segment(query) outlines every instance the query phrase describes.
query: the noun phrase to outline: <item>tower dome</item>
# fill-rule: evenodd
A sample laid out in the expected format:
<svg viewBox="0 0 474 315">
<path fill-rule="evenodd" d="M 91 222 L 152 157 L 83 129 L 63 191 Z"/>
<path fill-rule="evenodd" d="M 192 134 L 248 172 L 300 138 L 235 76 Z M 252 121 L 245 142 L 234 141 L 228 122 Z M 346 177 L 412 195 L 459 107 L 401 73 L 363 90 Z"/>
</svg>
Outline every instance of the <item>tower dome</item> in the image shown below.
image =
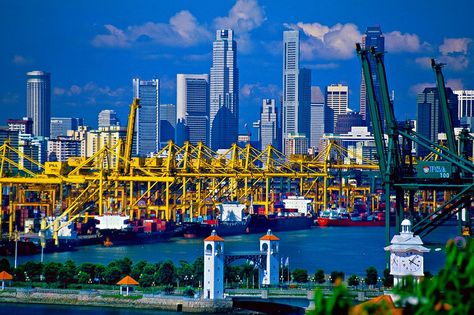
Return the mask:
<svg viewBox="0 0 474 315">
<path fill-rule="evenodd" d="M 404 219 L 401 224 L 401 229 L 402 227 L 401 233 L 411 233 L 411 228 L 412 224 L 410 220 L 408 219 Z"/>
</svg>

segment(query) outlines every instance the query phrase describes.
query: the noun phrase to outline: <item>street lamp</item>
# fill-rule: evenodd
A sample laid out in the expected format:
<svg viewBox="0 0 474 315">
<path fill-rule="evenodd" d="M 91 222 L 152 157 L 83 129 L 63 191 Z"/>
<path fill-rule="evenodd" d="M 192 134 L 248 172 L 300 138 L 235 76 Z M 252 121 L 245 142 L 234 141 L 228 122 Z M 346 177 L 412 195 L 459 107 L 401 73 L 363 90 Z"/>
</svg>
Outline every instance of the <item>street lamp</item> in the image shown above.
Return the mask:
<svg viewBox="0 0 474 315">
<path fill-rule="evenodd" d="M 154 281 L 153 281 L 151 285 L 152 287 L 152 294 L 154 297 L 154 288 L 156 285 Z"/>
<path fill-rule="evenodd" d="M 18 229 L 17 231 L 16 229 L 14 233 L 15 247 L 15 253 L 14 266 L 15 270 L 17 268 L 17 264 L 18 248 L 18 243 L 20 236 Z"/>
</svg>

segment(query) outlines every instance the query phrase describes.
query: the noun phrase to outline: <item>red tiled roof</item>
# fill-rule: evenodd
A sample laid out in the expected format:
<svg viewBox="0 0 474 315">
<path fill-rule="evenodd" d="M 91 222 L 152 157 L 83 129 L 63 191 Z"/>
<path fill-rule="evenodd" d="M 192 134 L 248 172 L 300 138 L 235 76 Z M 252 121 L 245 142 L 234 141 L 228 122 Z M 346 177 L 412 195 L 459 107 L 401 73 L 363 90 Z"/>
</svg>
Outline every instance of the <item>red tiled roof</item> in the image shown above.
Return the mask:
<svg viewBox="0 0 474 315">
<path fill-rule="evenodd" d="M 127 286 L 134 285 L 138 285 L 139 283 L 131 277 L 127 275 L 126 277 L 125 277 L 116 284 L 119 285 L 129 285 Z"/>
<path fill-rule="evenodd" d="M 3 281 L 8 280 L 8 281 L 13 279 L 13 276 L 7 272 L 6 271 L 2 271 L 1 273 L 0 271 L 0 281 Z"/>
<path fill-rule="evenodd" d="M 210 236 L 203 240 L 206 241 L 224 241 L 224 239 L 217 235 L 210 235 Z"/>
</svg>

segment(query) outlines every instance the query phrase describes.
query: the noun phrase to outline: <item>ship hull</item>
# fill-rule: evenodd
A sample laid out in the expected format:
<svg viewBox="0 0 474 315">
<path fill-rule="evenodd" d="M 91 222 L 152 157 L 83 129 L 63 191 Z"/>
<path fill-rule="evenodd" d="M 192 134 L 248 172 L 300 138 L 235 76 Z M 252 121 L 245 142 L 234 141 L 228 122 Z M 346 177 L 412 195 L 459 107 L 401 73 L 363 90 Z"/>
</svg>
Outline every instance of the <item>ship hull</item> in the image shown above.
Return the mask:
<svg viewBox="0 0 474 315">
<path fill-rule="evenodd" d="M 130 245 L 137 244 L 150 243 L 162 241 L 166 241 L 175 235 L 174 231 L 167 231 L 145 232 L 139 232 L 123 230 L 114 230 L 100 230 L 98 234 L 99 239 L 101 243 L 107 246 L 116 245 Z"/>
<path fill-rule="evenodd" d="M 349 218 L 345 219 L 340 219 L 321 218 L 321 217 L 317 219 L 317 223 L 318 225 L 323 227 L 328 226 L 349 227 L 376 227 L 385 226 L 385 221 L 378 221 L 380 220 L 374 221 L 353 221 Z"/>
</svg>

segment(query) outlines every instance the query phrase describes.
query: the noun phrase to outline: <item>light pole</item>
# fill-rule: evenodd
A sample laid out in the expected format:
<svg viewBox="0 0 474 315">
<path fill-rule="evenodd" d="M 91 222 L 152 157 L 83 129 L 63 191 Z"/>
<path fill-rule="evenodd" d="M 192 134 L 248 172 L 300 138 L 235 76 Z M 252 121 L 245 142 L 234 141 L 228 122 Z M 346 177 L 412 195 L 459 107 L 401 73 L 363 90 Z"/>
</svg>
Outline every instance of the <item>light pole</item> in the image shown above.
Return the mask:
<svg viewBox="0 0 474 315">
<path fill-rule="evenodd" d="M 17 231 L 16 229 L 14 233 L 15 247 L 15 253 L 14 266 L 15 270 L 17 268 L 17 264 L 18 248 L 18 241 L 20 236 L 19 235 L 18 229 Z"/>
<path fill-rule="evenodd" d="M 156 285 L 154 281 L 153 281 L 151 285 L 152 287 L 152 294 L 154 297 L 154 288 Z"/>
</svg>

